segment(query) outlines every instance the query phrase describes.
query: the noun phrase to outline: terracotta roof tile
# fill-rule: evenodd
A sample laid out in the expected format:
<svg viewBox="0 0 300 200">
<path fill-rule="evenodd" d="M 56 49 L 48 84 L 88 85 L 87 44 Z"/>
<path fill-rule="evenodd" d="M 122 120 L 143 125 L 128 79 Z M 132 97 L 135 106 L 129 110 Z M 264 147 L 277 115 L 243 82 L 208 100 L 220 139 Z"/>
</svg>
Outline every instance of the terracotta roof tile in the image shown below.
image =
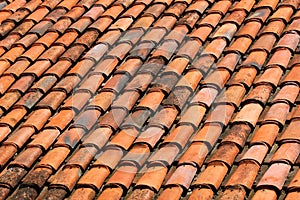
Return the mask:
<svg viewBox="0 0 300 200">
<path fill-rule="evenodd" d="M 1 165 L 0 182 L 1 198 L 36 198 L 105 199 L 109 198 L 148 199 L 172 199 L 201 197 L 225 199 L 234 196 L 238 198 L 296 198 L 298 185 L 291 180 L 295 173 L 290 170 L 296 168 L 299 149 L 297 132 L 299 115 L 298 44 L 299 40 L 298 25 L 298 1 L 216 1 L 150 1 L 114 1 L 110 0 L 100 1 L 89 0 L 73 1 L 18 1 L 3 1 L 0 20 L 1 33 L 0 52 L 0 115 Z"/>
</svg>

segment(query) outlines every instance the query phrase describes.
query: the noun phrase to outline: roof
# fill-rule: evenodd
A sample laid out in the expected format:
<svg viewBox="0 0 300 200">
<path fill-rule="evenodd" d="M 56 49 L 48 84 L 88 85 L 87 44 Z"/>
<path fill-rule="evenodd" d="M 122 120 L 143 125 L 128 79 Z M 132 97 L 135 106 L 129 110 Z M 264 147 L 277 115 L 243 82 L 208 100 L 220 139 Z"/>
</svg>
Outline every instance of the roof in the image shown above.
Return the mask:
<svg viewBox="0 0 300 200">
<path fill-rule="evenodd" d="M 300 21 L 299 0 L 243 0 L 239 1 L 189 0 L 44 0 L 7 0 L 0 2 L 0 89 L 0 199 L 116 199 L 209 199 L 213 198 L 228 199 L 300 199 L 300 185 L 299 157 L 300 150 L 300 100 L 299 96 L 300 78 Z"/>
</svg>

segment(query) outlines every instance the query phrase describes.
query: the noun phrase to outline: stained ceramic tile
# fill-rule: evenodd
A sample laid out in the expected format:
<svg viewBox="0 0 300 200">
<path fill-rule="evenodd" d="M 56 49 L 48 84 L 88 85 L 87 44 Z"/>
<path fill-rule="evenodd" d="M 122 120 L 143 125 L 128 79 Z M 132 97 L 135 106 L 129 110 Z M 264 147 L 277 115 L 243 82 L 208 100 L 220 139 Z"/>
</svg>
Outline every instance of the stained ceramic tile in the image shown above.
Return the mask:
<svg viewBox="0 0 300 200">
<path fill-rule="evenodd" d="M 107 199 L 111 198 L 152 199 L 208 198 L 272 199 L 283 198 L 297 198 L 297 183 L 290 180 L 295 174 L 299 145 L 296 131 L 299 125 L 299 86 L 298 69 L 299 13 L 297 9 L 299 2 L 293 0 L 275 1 L 212 1 L 170 0 L 124 1 L 100 0 L 37 1 L 10 0 L 0 3 L 1 11 L 0 76 L 0 124 L 0 151 L 3 155 L 0 159 L 0 198 L 34 198 Z M 195 176 L 196 182 L 190 185 Z"/>
<path fill-rule="evenodd" d="M 242 36 L 251 37 L 249 38 L 254 39 L 258 33 L 261 27 L 261 23 L 256 21 L 250 21 L 248 22 L 241 27 L 239 31 L 238 31 L 236 35 L 238 36 Z"/>
<path fill-rule="evenodd" d="M 218 189 L 222 182 L 222 181 L 228 170 L 225 164 L 221 162 L 213 162 L 206 167 L 206 169 L 199 174 L 196 180 L 196 181 L 192 184 L 196 186 L 199 185 L 204 186 L 206 185 L 211 187 L 214 189 Z M 215 173 L 218 172 L 218 174 Z"/>
</svg>

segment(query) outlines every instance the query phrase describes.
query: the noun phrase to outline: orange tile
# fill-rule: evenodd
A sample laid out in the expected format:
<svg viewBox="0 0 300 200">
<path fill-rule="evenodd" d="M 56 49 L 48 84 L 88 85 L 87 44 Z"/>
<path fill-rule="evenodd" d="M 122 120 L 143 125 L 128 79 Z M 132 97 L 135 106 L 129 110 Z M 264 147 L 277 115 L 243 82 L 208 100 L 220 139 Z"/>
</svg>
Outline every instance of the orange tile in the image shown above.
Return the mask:
<svg viewBox="0 0 300 200">
<path fill-rule="evenodd" d="M 217 105 L 214 110 L 211 111 L 208 115 L 206 121 L 207 123 L 216 122 L 214 123 L 219 123 L 226 126 L 229 122 L 230 121 L 235 109 L 235 107 L 231 105 L 225 105 L 219 104 L 221 105 Z"/>
<path fill-rule="evenodd" d="M 296 197 L 298 175 L 289 171 L 299 154 L 297 129 L 299 125 L 298 98 L 300 80 L 298 76 L 299 54 L 299 22 L 298 1 L 242 0 L 238 2 L 225 1 L 157 0 L 116 1 L 111 0 L 91 1 L 68 0 L 40 1 L 8 0 L 0 4 L 1 11 L 0 74 L 0 152 L 4 153 L 0 160 L 0 198 L 37 198 L 106 199 L 117 198 L 140 199 L 221 198 L 271 199 Z M 199 176 L 194 184 L 190 185 L 195 176 Z M 295 177 L 290 186 L 286 187 L 291 181 L 290 175 Z"/>
<path fill-rule="evenodd" d="M 239 2 L 233 6 L 234 7 L 230 9 L 232 10 L 244 10 L 248 12 L 251 10 L 255 3 L 255 1 L 241 1 Z"/>
<path fill-rule="evenodd" d="M 158 150 L 147 160 L 150 164 L 160 162 L 167 166 L 171 165 L 175 158 L 179 152 L 179 150 L 177 146 L 173 144 L 169 144 L 164 146 L 163 146 Z"/>
<path fill-rule="evenodd" d="M 95 20 L 105 11 L 104 7 L 100 6 L 97 6 L 95 5 L 83 15 L 83 17 L 87 17 L 93 20 Z M 105 3 L 104 1 L 103 3 Z"/>
<path fill-rule="evenodd" d="M 15 42 L 15 45 L 21 45 L 26 48 L 27 48 L 31 45 L 38 40 L 38 36 L 35 34 L 28 34 L 26 35 L 19 40 Z"/>
<path fill-rule="evenodd" d="M 99 167 L 102 166 L 108 167 L 110 170 L 114 170 L 117 164 L 118 164 L 124 153 L 122 149 L 120 148 L 108 148 L 101 154 L 93 164 L 93 168 L 95 166 Z"/>
<path fill-rule="evenodd" d="M 96 41 L 99 36 L 98 32 L 95 30 L 87 30 L 83 35 L 76 40 L 75 44 L 81 44 L 89 48 L 90 48 L 95 41 Z"/>
<path fill-rule="evenodd" d="M 221 193 L 220 200 L 224 200 L 232 197 L 233 196 L 237 198 L 242 199 L 246 197 L 246 191 L 243 187 L 239 186 L 237 187 L 225 189 L 225 190 L 222 194 Z"/>
<path fill-rule="evenodd" d="M 29 169 L 34 163 L 42 153 L 42 150 L 38 147 L 34 147 L 32 148 L 28 148 L 20 154 L 11 162 L 10 162 L 9 166 L 16 166 L 23 167 Z"/>
<path fill-rule="evenodd" d="M 216 142 L 220 135 L 222 131 L 222 126 L 218 123 L 205 123 L 203 127 L 196 133 L 192 139 L 193 142 L 205 142 L 210 145 L 209 148 L 212 148 Z"/>
<path fill-rule="evenodd" d="M 212 199 L 214 195 L 214 194 L 213 190 L 208 187 L 205 187 L 201 188 L 197 188 L 193 189 L 191 195 L 189 197 L 190 200 L 195 200 L 200 198 L 207 199 Z"/>
<path fill-rule="evenodd" d="M 232 122 L 244 122 L 248 123 L 253 127 L 255 127 L 256 124 L 259 116 L 263 110 L 262 106 L 258 104 L 254 103 L 248 103 L 250 104 L 246 104 L 235 117 Z"/>
<path fill-rule="evenodd" d="M 81 139 L 85 133 L 85 131 L 82 127 L 78 126 L 79 127 L 73 126 L 75 127 L 70 127 L 69 130 L 63 132 L 60 136 L 55 143 L 55 146 L 67 146 L 71 148 L 74 148 L 76 145 Z"/>
<path fill-rule="evenodd" d="M 201 21 L 197 24 L 201 26 L 197 29 L 195 30 L 199 30 L 200 33 L 201 27 L 210 27 L 210 29 L 205 32 L 208 32 L 206 37 L 205 38 L 209 35 L 213 28 L 217 26 L 222 16 L 221 14 L 212 12 L 213 13 L 208 13 L 208 15 L 202 19 L 201 20 Z"/>
<path fill-rule="evenodd" d="M 191 91 L 187 88 L 178 86 L 176 86 L 170 94 L 165 100 L 163 103 L 163 105 L 167 107 L 171 106 L 175 108 L 180 112 L 182 111 L 184 107 L 187 102 L 187 100 L 190 96 L 191 95 Z"/>
<path fill-rule="evenodd" d="M 270 34 L 265 34 L 263 35 L 256 41 L 255 42 L 251 48 L 251 50 L 264 50 L 268 52 L 270 52 L 276 40 L 276 37 L 274 35 Z"/>
<path fill-rule="evenodd" d="M 265 70 L 265 71 L 255 82 L 255 84 L 269 84 L 275 88 L 278 84 L 283 73 L 282 68 L 281 68 L 278 66 L 274 66 Z"/>
<path fill-rule="evenodd" d="M 151 126 L 159 126 L 165 129 L 169 129 L 172 125 L 177 116 L 178 112 L 177 111 L 174 107 L 164 107 L 156 113 L 149 121 L 148 124 Z"/>
<path fill-rule="evenodd" d="M 105 85 L 103 88 L 104 90 L 111 91 L 118 93 L 120 93 L 120 92 L 129 80 L 129 77 L 125 74 L 118 74 L 114 76 L 110 79 L 109 80 Z"/>
<path fill-rule="evenodd" d="M 78 167 L 66 167 L 60 171 L 52 178 L 50 186 L 60 185 L 68 189 L 68 191 L 71 191 L 75 185 L 77 181 L 81 175 L 81 169 Z"/>
<path fill-rule="evenodd" d="M 288 67 L 289 69 L 295 66 L 300 63 L 299 58 L 300 60 L 300 56 L 299 56 L 296 54 L 295 54 L 290 63 Z"/>
<path fill-rule="evenodd" d="M 48 43 L 50 43 L 48 42 L 52 40 L 51 36 L 54 37 L 52 38 L 56 40 L 53 40 L 54 44 L 58 45 L 62 45 L 67 47 L 71 45 L 75 40 L 78 36 L 78 33 L 77 32 L 73 30 L 74 31 L 69 31 L 62 35 L 62 36 L 58 38 L 58 35 L 53 36 L 52 35 L 52 32 L 50 32 L 45 35 L 44 35 L 44 37 L 46 41 L 46 37 L 45 36 L 49 36 L 47 38 Z M 43 37 L 40 39 L 41 40 Z M 38 40 L 37 42 L 39 42 Z"/>
<path fill-rule="evenodd" d="M 96 28 L 94 29 L 98 30 L 99 33 L 103 33 L 109 26 L 112 22 L 113 21 L 110 17 L 106 16 L 103 16 L 105 17 L 102 17 L 93 23 L 90 27 L 91 28 Z"/>
<path fill-rule="evenodd" d="M 177 168 L 170 177 L 165 184 L 165 186 L 179 185 L 185 189 L 186 190 L 188 189 L 196 173 L 197 169 L 195 166 L 189 165 L 181 165 L 177 167 Z"/>
<path fill-rule="evenodd" d="M 276 34 L 274 35 L 279 36 L 282 32 L 285 26 L 284 22 L 280 20 L 279 21 L 275 20 L 277 21 L 272 21 L 267 25 L 269 26 L 264 27 L 261 32 L 263 33 L 261 34 Z"/>
<path fill-rule="evenodd" d="M 67 147 L 57 147 L 50 150 L 41 160 L 37 165 L 37 167 L 49 167 L 55 170 L 57 170 L 62 163 L 68 155 L 70 151 Z"/>
<path fill-rule="evenodd" d="M 285 6 L 281 6 L 283 7 L 279 7 L 276 11 L 277 12 L 274 12 L 270 18 L 270 20 L 285 20 L 283 21 L 288 22 L 290 18 L 291 17 L 293 12 L 293 8 L 291 7 Z"/>
<path fill-rule="evenodd" d="M 101 120 L 99 120 L 98 124 L 100 125 L 98 126 L 109 127 L 114 131 L 116 131 L 120 126 L 127 114 L 127 111 L 123 109 L 120 108 L 116 108 L 105 114 Z"/>
<path fill-rule="evenodd" d="M 257 186 L 258 187 L 269 186 L 274 187 L 279 190 L 281 190 L 286 180 L 288 174 L 291 167 L 289 164 L 283 163 L 274 163 L 273 165 L 272 163 L 265 173 L 258 183 Z"/>
<path fill-rule="evenodd" d="M 79 186 L 89 186 L 93 188 L 100 189 L 105 179 L 109 176 L 110 172 L 109 169 L 104 166 L 101 166 L 97 167 L 93 167 L 86 172 L 80 179 L 77 184 Z M 75 192 L 73 196 L 75 196 L 75 194 L 77 190 L 75 190 Z M 97 177 L 96 179 L 94 178 Z"/>
<path fill-rule="evenodd" d="M 45 48 L 43 45 L 34 45 L 32 46 L 31 47 L 31 48 L 22 54 L 21 58 L 24 58 L 22 57 L 29 59 L 31 62 L 34 61 L 44 52 Z"/>
<path fill-rule="evenodd" d="M 0 129 L 1 130 L 0 139 L 2 142 L 11 132 L 11 128 L 7 125 L 3 125 L 5 126 L 1 126 Z"/>
<path fill-rule="evenodd" d="M 183 188 L 179 186 L 173 186 L 173 185 L 170 187 L 168 187 L 161 192 L 157 199 L 159 200 L 176 199 L 180 199 L 181 196 L 183 192 Z"/>
<path fill-rule="evenodd" d="M 184 57 L 185 57 L 191 60 L 195 57 L 199 50 L 202 45 L 202 43 L 197 40 L 188 40 L 180 49 L 177 54 L 178 55 Z"/>
<path fill-rule="evenodd" d="M 99 127 L 89 134 L 84 140 L 82 144 L 82 146 L 93 146 L 99 149 L 101 149 L 108 140 L 112 133 L 112 130 L 110 128 L 106 127 Z"/>
<path fill-rule="evenodd" d="M 118 63 L 117 59 L 110 58 L 106 58 L 108 59 L 105 59 L 101 62 L 100 62 L 97 64 L 96 65 L 93 71 L 93 72 L 97 73 L 101 73 L 105 75 L 107 78 L 111 73 L 114 69 L 115 69 L 118 64 Z M 120 74 L 119 76 L 121 76 Z"/>
<path fill-rule="evenodd" d="M 95 93 L 100 87 L 104 81 L 105 79 L 103 75 L 104 74 L 99 74 L 95 73 L 85 79 L 78 88 L 78 90 L 80 90 L 87 91 L 91 93 Z M 115 91 L 111 90 L 109 90 L 113 92 Z"/>
<path fill-rule="evenodd" d="M 105 188 L 105 190 L 101 192 L 102 193 L 98 196 L 97 200 L 101 200 L 114 199 L 120 199 L 123 193 L 123 189 L 120 187 L 117 186 L 113 187 L 109 187 Z"/>
<path fill-rule="evenodd" d="M 128 73 L 132 76 L 135 75 L 135 74 L 140 67 L 141 67 L 142 63 L 142 61 L 138 58 L 130 58 L 132 59 L 128 59 L 124 62 L 117 68 L 115 73 Z"/>
<path fill-rule="evenodd" d="M 296 34 L 292 34 L 286 33 L 288 34 L 284 34 L 275 47 L 278 48 L 286 48 L 290 50 L 292 53 L 296 48 L 298 46 L 294 45 L 298 43 L 300 39 L 298 35 Z"/>
<path fill-rule="evenodd" d="M 70 110 L 62 110 L 59 112 L 49 120 L 49 121 L 45 126 L 45 127 L 58 128 L 59 130 L 63 130 L 67 127 L 74 117 L 75 115 L 74 111 Z"/>
<path fill-rule="evenodd" d="M 240 161 L 242 164 L 244 160 L 246 162 L 245 165 L 247 165 L 249 159 L 249 164 L 249 165 L 253 165 L 253 163 L 250 163 L 250 161 L 254 161 L 260 164 L 262 163 L 268 151 L 268 146 L 263 143 L 261 144 L 255 144 L 250 147 L 242 157 L 240 160 Z"/>
<path fill-rule="evenodd" d="M 143 97 L 137 106 L 137 107 L 151 109 L 149 110 L 156 111 L 162 101 L 164 97 L 164 94 L 160 91 L 153 91 L 148 93 Z"/>
<path fill-rule="evenodd" d="M 226 0 L 226 1 L 219 2 L 215 3 L 212 7 L 208 12 L 209 13 L 218 13 L 224 15 L 225 15 L 225 14 L 231 5 L 231 2 Z"/>
<path fill-rule="evenodd" d="M 99 109 L 103 111 L 106 111 L 107 109 L 115 98 L 115 94 L 112 92 L 100 92 L 99 94 L 95 96 L 93 100 L 89 103 L 89 107 L 91 108 L 95 108 Z"/>
<path fill-rule="evenodd" d="M 36 135 L 34 139 L 28 144 L 28 147 L 32 147 L 37 146 L 43 148 L 43 150 L 48 150 L 49 148 L 54 142 L 60 133 L 61 132 L 57 129 L 44 129 Z M 46 138 L 48 139 L 45 139 Z"/>
<path fill-rule="evenodd" d="M 251 131 L 251 127 L 247 124 L 242 124 L 242 123 L 240 124 L 233 124 L 230 129 L 227 133 L 222 140 L 222 143 L 231 142 L 235 143 L 235 144 L 241 148 L 243 148 L 245 144 L 247 138 Z"/>
<path fill-rule="evenodd" d="M 246 92 L 245 88 L 243 86 L 239 85 L 233 85 L 229 87 L 228 87 L 222 95 L 217 98 L 216 103 L 228 103 L 233 105 L 238 108 L 243 99 Z"/>
<path fill-rule="evenodd" d="M 292 82 L 296 83 L 300 83 L 300 80 L 299 80 L 297 75 L 295 74 L 298 74 L 299 69 L 300 71 L 300 66 L 299 68 L 297 64 L 296 66 L 291 69 L 291 71 L 286 75 L 288 76 L 285 76 L 281 83 L 284 84 L 282 83 Z"/>
<path fill-rule="evenodd" d="M 151 149 L 155 149 L 154 148 L 165 132 L 165 130 L 163 128 L 154 126 L 153 127 L 149 126 L 151 127 L 148 127 L 143 131 L 141 133 L 137 138 L 134 143 L 144 143 L 148 145 Z"/>
<path fill-rule="evenodd" d="M 250 46 L 252 42 L 251 38 L 247 37 L 240 37 L 236 39 L 229 47 L 225 49 L 225 52 L 237 52 L 241 54 L 245 54 L 248 49 Z"/>
<path fill-rule="evenodd" d="M 145 92 L 147 88 L 151 82 L 153 78 L 154 77 L 150 74 L 138 74 L 126 85 L 125 90 L 135 90 L 141 93 Z M 123 82 L 122 84 L 124 84 Z"/>
<path fill-rule="evenodd" d="M 14 145 L 15 147 L 22 148 L 31 137 L 36 131 L 33 127 L 22 127 L 12 133 L 3 143 L 9 145 Z"/>
<path fill-rule="evenodd" d="M 177 21 L 176 17 L 172 16 L 163 16 L 163 17 L 159 19 L 156 23 L 154 23 L 153 27 L 161 28 L 162 27 L 168 29 L 166 30 L 171 30 L 173 26 L 174 26 Z M 193 26 L 196 22 L 196 21 L 195 19 L 193 24 L 192 22 L 194 21 L 191 21 L 191 26 Z M 194 18 L 196 18 L 195 15 Z"/>
<path fill-rule="evenodd" d="M 1 57 L 2 59 L 6 59 L 10 61 L 10 62 L 14 62 L 17 58 L 18 57 L 25 51 L 24 47 L 20 46 L 16 46 L 12 48 L 7 52 L 3 55 Z"/>
<path fill-rule="evenodd" d="M 294 31 L 299 31 L 299 26 L 300 20 L 293 20 L 291 24 L 287 27 L 286 31 L 291 31 L 296 30 Z"/>
<path fill-rule="evenodd" d="M 243 10 L 236 10 L 232 12 L 223 19 L 222 23 L 232 23 L 236 25 L 236 26 L 240 26 L 243 22 L 245 18 L 247 15 L 247 13 Z"/>
<path fill-rule="evenodd" d="M 214 100 L 217 95 L 218 91 L 215 88 L 211 87 L 203 87 L 198 91 L 191 101 L 191 103 L 196 104 L 205 105 L 203 106 L 210 107 Z"/>
<path fill-rule="evenodd" d="M 175 42 L 177 41 L 171 40 L 166 40 L 168 41 L 164 41 L 157 49 L 155 49 L 152 55 L 154 57 L 160 57 L 160 56 L 167 60 L 171 60 L 170 59 L 173 55 L 173 54 L 178 46 L 179 45 Z"/>
<path fill-rule="evenodd" d="M 181 74 L 188 64 L 189 62 L 189 60 L 185 58 L 179 58 L 181 57 L 177 58 L 176 58 L 169 63 L 165 70 L 165 72 L 174 72 L 179 75 Z"/>
<path fill-rule="evenodd" d="M 93 189 L 89 188 L 78 188 L 73 192 L 74 193 L 70 195 L 70 199 L 73 200 L 87 199 L 91 199 L 90 200 L 94 198 L 96 194 L 96 193 Z"/>
<path fill-rule="evenodd" d="M 270 146 L 272 146 L 275 139 L 276 138 L 279 131 L 279 129 L 278 125 L 274 124 L 263 124 L 254 134 L 253 139 L 252 137 L 251 142 L 252 144 L 257 143 L 265 143 Z"/>
<path fill-rule="evenodd" d="M 129 196 L 128 199 L 134 200 L 135 199 L 142 199 L 149 200 L 154 198 L 155 194 L 155 193 L 152 189 L 144 188 L 140 188 L 142 189 L 137 188 L 136 190 L 135 188 Z"/>
<path fill-rule="evenodd" d="M 27 75 L 20 77 L 20 79 L 19 79 L 13 84 L 9 90 L 10 91 L 16 91 L 16 90 L 20 92 L 21 93 L 23 93 L 27 91 L 28 89 L 32 84 L 35 78 L 34 76 L 30 75 Z"/>
<path fill-rule="evenodd" d="M 151 15 L 147 16 L 149 15 L 143 15 L 142 17 L 137 20 L 136 21 L 133 25 L 134 28 L 141 28 L 145 29 L 149 28 L 154 21 L 154 17 Z"/>
<path fill-rule="evenodd" d="M 235 143 L 231 142 L 223 142 L 214 153 L 210 159 L 209 160 L 210 164 L 211 162 L 220 161 L 230 166 L 231 166 L 236 158 L 236 157 L 239 152 L 239 148 Z M 224 153 L 225 152 L 227 153 Z"/>
<path fill-rule="evenodd" d="M 90 130 L 92 126 L 96 123 L 101 114 L 102 113 L 98 110 L 94 110 L 95 109 L 91 110 L 85 110 L 85 111 L 80 113 L 76 118 L 73 123 L 73 126 L 76 127 L 76 126 L 81 127 L 87 130 Z"/>
<path fill-rule="evenodd" d="M 183 125 L 191 125 L 195 127 L 195 129 L 198 127 L 203 119 L 206 112 L 206 108 L 204 106 L 198 105 L 195 105 L 188 107 L 186 111 L 182 114 L 178 123 L 178 124 Z"/>
<path fill-rule="evenodd" d="M 18 100 L 21 96 L 21 95 L 18 91 L 14 91 L 12 92 L 8 92 L 3 95 L 0 99 L 0 101 L 1 109 L 6 110 L 7 110 L 13 106 Z"/>
<path fill-rule="evenodd" d="M 77 92 L 73 95 L 68 98 L 62 106 L 62 108 L 72 108 L 78 111 L 82 109 L 91 98 L 91 96 L 89 92 L 85 91 L 80 91 L 78 92 Z"/>
<path fill-rule="evenodd" d="M 227 70 L 220 68 L 218 69 L 217 69 L 208 75 L 202 82 L 203 85 L 211 86 L 215 86 L 219 89 L 223 89 L 223 88 L 229 79 L 230 77 L 230 72 Z"/>
<path fill-rule="evenodd" d="M 129 151 L 122 159 L 123 162 L 126 163 L 131 162 L 135 164 L 137 168 L 142 166 L 145 162 L 147 158 L 148 158 L 150 154 L 150 150 L 148 146 L 149 145 L 143 144 L 135 144 Z"/>
<path fill-rule="evenodd" d="M 252 198 L 254 200 L 259 200 L 267 198 L 271 200 L 273 200 L 277 199 L 277 196 L 276 191 L 268 188 L 259 190 L 257 192 L 256 191 Z"/>
<path fill-rule="evenodd" d="M 188 7 L 186 11 L 195 11 L 201 13 L 199 14 L 203 14 L 203 13 L 207 8 L 209 5 L 209 3 L 205 1 L 202 2 L 200 1 L 192 3 L 189 7 Z"/>
<path fill-rule="evenodd" d="M 251 189 L 256 177 L 258 174 L 260 167 L 257 163 L 248 161 L 243 161 L 245 162 L 241 162 L 237 168 L 230 177 L 226 184 L 226 186 L 233 186 L 241 185 L 245 187 L 250 190 L 252 190 Z"/>
<path fill-rule="evenodd" d="M 299 148 L 299 144 L 295 143 L 284 143 L 279 147 L 273 156 L 271 161 L 274 162 L 287 161 L 291 164 L 293 164 L 296 160 L 299 154 L 300 149 Z"/>
<path fill-rule="evenodd" d="M 244 67 L 240 69 L 239 70 L 239 71 L 234 74 L 232 79 L 231 79 L 229 83 L 230 85 L 241 84 L 246 85 L 243 87 L 249 88 L 254 80 L 256 76 L 257 72 L 255 68 L 253 67 Z"/>
<path fill-rule="evenodd" d="M 299 192 L 297 191 L 292 191 L 288 193 L 285 198 L 287 200 L 298 199 L 299 197 Z"/>
<path fill-rule="evenodd" d="M 266 122 L 273 122 L 278 123 L 280 127 L 283 127 L 285 123 L 290 107 L 288 104 L 284 103 L 282 103 L 278 102 L 278 103 L 273 104 L 270 108 L 266 114 L 263 118 L 263 121 Z"/>
<path fill-rule="evenodd" d="M 54 89 L 52 90 L 63 91 L 67 94 L 73 91 L 76 86 L 80 82 L 80 78 L 77 76 L 67 76 L 65 77 L 58 82 L 53 88 Z"/>
<path fill-rule="evenodd" d="M 200 173 L 197 178 L 193 185 L 198 186 L 203 186 L 207 185 L 213 187 L 214 189 L 218 189 L 222 182 L 228 170 L 225 164 L 221 162 L 216 162 L 209 164 L 205 169 L 205 170 Z"/>
<path fill-rule="evenodd" d="M 154 166 L 156 165 L 149 167 L 147 170 L 138 181 L 136 184 L 137 187 L 141 187 L 144 186 L 155 189 L 156 192 L 158 192 L 164 180 L 167 173 L 167 168 L 163 166 Z M 154 180 L 153 177 L 156 177 Z"/>
<path fill-rule="evenodd" d="M 26 69 L 25 69 L 24 73 L 27 74 L 32 74 L 38 77 L 39 77 L 50 67 L 51 63 L 47 60 L 38 60 L 40 61 L 36 61 L 33 65 L 30 66 Z"/>
<path fill-rule="evenodd" d="M 134 128 L 130 128 L 126 129 L 123 129 L 114 136 L 110 141 L 108 145 L 109 147 L 109 145 L 121 147 L 122 149 L 127 150 L 130 148 L 137 136 L 139 132 Z"/>
<path fill-rule="evenodd" d="M 38 130 L 40 130 L 44 125 L 51 115 L 51 111 L 48 109 L 40 109 L 33 111 L 29 117 L 27 119 L 22 125 L 23 126 L 31 126 L 37 129 Z"/>
<path fill-rule="evenodd" d="M 129 188 L 138 169 L 133 165 L 122 165 L 117 169 L 116 169 L 114 173 L 112 175 L 107 182 L 107 185 L 112 185 L 116 184 L 122 186 L 122 188 L 124 188 L 129 189 Z"/>
<path fill-rule="evenodd" d="M 25 108 L 23 107 L 17 107 L 13 109 L 12 109 L 9 113 L 0 119 L 0 124 L 5 125 L 7 125 L 13 128 L 14 127 L 21 121 L 26 114 L 27 112 Z"/>
<path fill-rule="evenodd" d="M 40 101 L 37 105 L 37 107 L 44 108 L 49 108 L 53 110 L 53 111 L 57 109 L 65 98 L 66 98 L 66 94 L 63 92 L 58 91 L 55 91 L 48 93 L 47 96 Z"/>
<path fill-rule="evenodd" d="M 245 102 L 258 101 L 256 102 L 261 103 L 261 105 L 265 105 L 267 102 L 271 94 L 273 88 L 270 85 L 264 84 L 260 85 L 258 85 L 251 90 L 245 98 L 244 101 Z"/>
<path fill-rule="evenodd" d="M 30 61 L 26 59 L 21 59 L 16 62 L 9 68 L 3 73 L 6 74 L 11 74 L 16 76 L 19 77 L 25 69 L 29 66 L 30 66 Z"/>
<path fill-rule="evenodd" d="M 256 5 L 255 4 L 255 8 L 266 7 L 271 8 L 269 9 L 274 10 L 278 3 L 278 1 L 264 0 L 260 2 Z"/>
<path fill-rule="evenodd" d="M 11 161 L 11 159 L 16 152 L 17 154 L 17 148 L 13 145 L 4 145 L 0 147 L 1 158 L 0 159 L 0 166 L 3 167 L 7 164 L 10 159 Z"/>
<path fill-rule="evenodd" d="M 185 164 L 196 165 L 200 169 L 209 151 L 205 143 L 201 142 L 193 142 L 189 148 L 185 151 L 183 155 L 178 162 L 181 164 Z"/>
</svg>

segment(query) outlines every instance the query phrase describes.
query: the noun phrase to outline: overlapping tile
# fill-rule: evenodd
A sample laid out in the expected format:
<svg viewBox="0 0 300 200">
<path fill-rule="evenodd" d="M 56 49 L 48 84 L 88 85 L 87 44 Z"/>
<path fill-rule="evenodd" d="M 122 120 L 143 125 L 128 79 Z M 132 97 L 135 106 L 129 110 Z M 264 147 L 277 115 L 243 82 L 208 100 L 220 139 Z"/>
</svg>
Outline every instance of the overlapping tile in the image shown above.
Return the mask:
<svg viewBox="0 0 300 200">
<path fill-rule="evenodd" d="M 181 199 L 215 198 L 258 199 L 298 198 L 299 194 L 298 173 L 299 137 L 297 131 L 299 127 L 299 40 L 299 0 L 276 1 L 264 0 L 219 1 L 137 0 L 66 0 L 39 1 L 0 1 L 0 168 L 0 199 L 65 199 Z"/>
</svg>

